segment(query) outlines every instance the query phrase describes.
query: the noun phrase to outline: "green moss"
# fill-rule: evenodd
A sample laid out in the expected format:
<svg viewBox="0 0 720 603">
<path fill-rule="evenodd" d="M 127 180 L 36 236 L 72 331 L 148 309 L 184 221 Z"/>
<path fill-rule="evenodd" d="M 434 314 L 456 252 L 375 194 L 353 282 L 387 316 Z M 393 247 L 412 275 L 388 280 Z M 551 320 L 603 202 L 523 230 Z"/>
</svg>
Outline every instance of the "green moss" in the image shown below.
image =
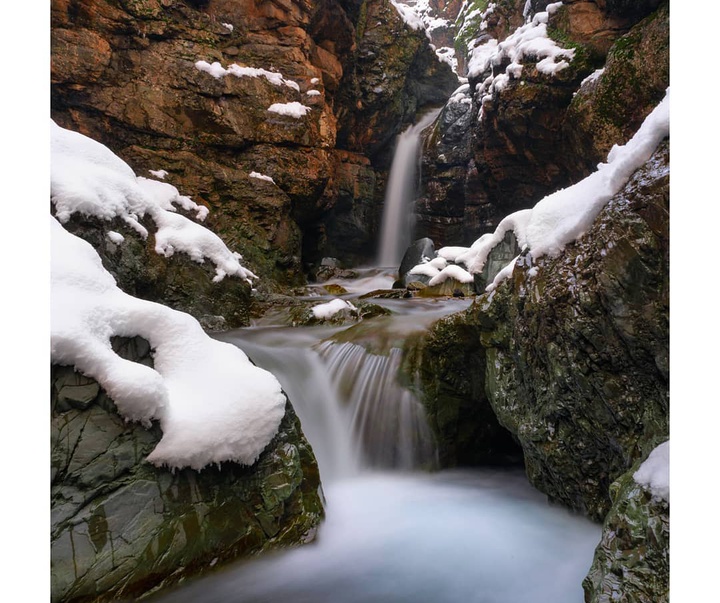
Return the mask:
<svg viewBox="0 0 720 603">
<path fill-rule="evenodd" d="M 480 31 L 480 24 L 482 20 L 478 13 L 472 18 L 466 21 L 466 16 L 471 14 L 475 11 L 485 12 L 490 0 L 472 0 L 458 16 L 456 20 L 457 34 L 454 41 L 454 45 L 456 52 L 466 57 L 470 41 L 477 37 Z"/>
</svg>

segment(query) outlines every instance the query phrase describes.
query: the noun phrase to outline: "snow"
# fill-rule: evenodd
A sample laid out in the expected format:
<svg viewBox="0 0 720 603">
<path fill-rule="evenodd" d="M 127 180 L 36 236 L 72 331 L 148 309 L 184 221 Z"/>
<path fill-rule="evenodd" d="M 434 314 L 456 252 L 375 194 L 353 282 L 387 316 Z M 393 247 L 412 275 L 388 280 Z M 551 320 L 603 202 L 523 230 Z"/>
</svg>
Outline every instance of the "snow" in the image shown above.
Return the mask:
<svg viewBox="0 0 720 603">
<path fill-rule="evenodd" d="M 230 31 L 231 33 L 234 29 L 234 27 L 232 24 L 228 23 L 221 23 L 223 27 L 224 27 Z"/>
<path fill-rule="evenodd" d="M 408 273 L 412 275 L 420 275 L 425 276 L 431 279 L 439 274 L 440 269 L 430 263 L 422 263 L 424 264 L 419 264 L 413 267 Z"/>
<path fill-rule="evenodd" d="M 320 79 L 316 77 L 315 77 L 310 80 L 310 82 L 313 86 L 314 85 L 318 84 L 320 81 Z"/>
<path fill-rule="evenodd" d="M 267 110 L 282 115 L 293 117 L 298 119 L 306 115 L 310 108 L 296 101 L 292 102 L 286 103 L 276 103 L 271 105 Z"/>
<path fill-rule="evenodd" d="M 597 80 L 604 72 L 605 68 L 604 67 L 596 70 L 581 81 L 580 88 Z"/>
<path fill-rule="evenodd" d="M 669 440 L 654 449 L 633 475 L 635 482 L 649 489 L 654 496 L 669 502 Z"/>
<path fill-rule="evenodd" d="M 394 6 L 404 22 L 412 29 L 417 30 L 424 30 L 425 28 L 422 19 L 415 10 L 411 7 L 394 0 L 390 0 L 392 5 Z"/>
<path fill-rule="evenodd" d="M 527 229 L 527 242 L 535 259 L 546 254 L 553 256 L 559 254 L 566 244 L 582 236 L 611 197 L 619 192 L 635 170 L 642 166 L 650 157 L 662 139 L 669 135 L 669 87 L 665 98 L 648 116 L 631 140 L 624 146 L 615 145 L 608 154 L 607 162 L 598 166 L 598 170 L 575 185 L 556 192 L 542 199 L 533 209 Z"/>
<path fill-rule="evenodd" d="M 231 64 L 226 69 L 217 61 L 210 64 L 206 61 L 200 60 L 195 63 L 195 67 L 199 70 L 208 73 L 217 79 L 222 78 L 229 74 L 238 77 L 263 77 L 271 84 L 277 86 L 287 86 L 299 92 L 299 86 L 295 81 L 284 78 L 282 74 L 278 72 L 269 71 L 261 68 L 247 67 Z"/>
<path fill-rule="evenodd" d="M 311 309 L 314 316 L 318 319 L 325 320 L 330 318 L 334 315 L 346 309 L 357 310 L 355 306 L 349 302 L 338 298 L 336 298 L 328 302 L 314 306 Z"/>
<path fill-rule="evenodd" d="M 307 96 L 320 96 L 321 94 L 321 92 L 315 89 L 311 89 L 310 91 L 309 89 L 306 93 Z"/>
<path fill-rule="evenodd" d="M 435 276 L 429 281 L 429 285 L 432 286 L 440 284 L 449 278 L 451 278 L 462 283 L 471 283 L 474 279 L 471 274 L 458 265 L 454 264 L 450 264 L 444 268 Z"/>
<path fill-rule="evenodd" d="M 160 421 L 163 437 L 147 459 L 154 464 L 200 469 L 209 464 L 233 461 L 249 465 L 254 462 L 276 433 L 285 410 L 285 398 L 277 381 L 271 374 L 254 366 L 237 347 L 208 338 L 195 318 L 159 304 L 135 298 L 120 290 L 91 245 L 67 231 L 51 216 L 51 351 L 53 363 L 73 366 L 80 372 L 97 380 L 116 404 L 119 413 L 127 420 L 140 422 L 147 426 L 153 418 Z M 148 340 L 153 350 L 154 369 L 122 358 L 112 350 L 110 340 L 112 336 L 132 337 L 138 335 Z"/>
<path fill-rule="evenodd" d="M 503 240 L 507 232 L 512 231 L 521 249 L 528 248 L 530 264 L 546 255 L 553 257 L 561 253 L 567 244 L 581 237 L 590 227 L 606 203 L 622 189 L 633 173 L 648 160 L 660 142 L 669 135 L 669 107 L 670 89 L 668 88 L 664 99 L 647 117 L 634 136 L 623 146 L 615 145 L 609 153 L 606 163 L 599 164 L 597 171 L 574 185 L 557 191 L 540 200 L 532 209 L 521 210 L 505 217 L 499 224 L 494 232 L 483 234 L 470 248 L 451 246 L 438 249 L 437 256 L 456 265 L 464 264 L 469 275 L 481 273 L 493 248 Z M 486 290 L 491 291 L 505 278 L 510 277 L 515 263 L 514 259 L 496 277 Z"/>
<path fill-rule="evenodd" d="M 442 258 L 449 262 L 454 262 L 458 255 L 467 251 L 469 249 L 465 247 L 453 246 L 447 246 L 449 247 L 444 247 L 437 251 L 437 255 Z"/>
<path fill-rule="evenodd" d="M 257 276 L 240 264 L 241 256 L 229 250 L 218 236 L 207 229 L 176 212 L 176 204 L 188 211 L 195 211 L 197 219 L 202 220 L 208 215 L 208 209 L 195 203 L 191 198 L 179 194 L 178 190 L 170 184 L 137 176 L 129 166 L 105 146 L 81 134 L 64 129 L 51 122 L 51 200 L 55 208 L 55 217 L 64 224 L 76 213 L 108 220 L 121 218 L 144 238 L 149 236 L 148 229 L 139 221 L 148 215 L 158 229 L 155 235 L 155 252 L 169 257 L 176 251 L 187 253 L 195 262 L 203 263 L 207 258 L 215 265 L 216 275 L 213 280 L 218 281 L 228 275 L 235 275 L 250 282 Z"/>
<path fill-rule="evenodd" d="M 273 179 L 269 176 L 254 171 L 249 174 L 249 177 L 269 182 L 275 184 Z"/>
<path fill-rule="evenodd" d="M 165 170 L 148 170 L 150 174 L 157 178 L 162 179 L 164 179 L 168 174 L 169 173 Z"/>
<path fill-rule="evenodd" d="M 547 6 L 545 11 L 539 12 L 500 43 L 495 38 L 474 47 L 470 54 L 468 62 L 468 76 L 474 78 L 479 78 L 484 74 L 489 74 L 487 78 L 477 86 L 477 92 L 482 104 L 493 97 L 493 94 L 505 88 L 511 79 L 519 79 L 525 62 L 532 60 L 539 72 L 552 76 L 569 66 L 568 61 L 574 57 L 575 49 L 563 49 L 547 36 L 547 25 L 550 15 L 557 11 L 563 2 L 556 2 Z M 495 73 L 494 69 L 505 62 L 510 62 L 504 73 Z M 482 119 L 483 111 L 478 118 Z"/>
<path fill-rule="evenodd" d="M 106 234 L 107 238 L 113 243 L 117 245 L 121 244 L 125 240 L 123 235 L 117 232 L 113 231 L 108 231 Z"/>
</svg>

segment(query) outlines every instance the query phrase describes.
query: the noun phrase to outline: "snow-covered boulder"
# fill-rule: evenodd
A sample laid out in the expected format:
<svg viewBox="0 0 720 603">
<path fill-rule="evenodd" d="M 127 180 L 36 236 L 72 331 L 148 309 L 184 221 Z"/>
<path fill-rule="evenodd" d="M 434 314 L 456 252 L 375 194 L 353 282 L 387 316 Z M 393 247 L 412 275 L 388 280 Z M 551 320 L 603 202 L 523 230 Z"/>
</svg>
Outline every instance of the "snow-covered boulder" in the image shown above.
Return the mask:
<svg viewBox="0 0 720 603">
<path fill-rule="evenodd" d="M 291 406 L 287 404 L 279 429 L 251 469 L 232 462 L 209 466 L 199 472 L 191 469 L 172 470 L 147 463 L 146 458 L 156 447 L 164 434 L 157 422 L 148 428 L 124 420 L 106 391 L 95 381 L 66 366 L 53 366 L 51 378 L 52 419 L 51 424 L 51 600 L 55 602 L 79 600 L 131 600 L 159 586 L 168 586 L 232 560 L 278 546 L 293 545 L 312 537 L 324 511 L 318 494 L 319 476 L 315 458 Z M 112 349 L 128 360 L 151 368 L 154 364 L 148 342 L 142 338 L 114 339 Z"/>
</svg>

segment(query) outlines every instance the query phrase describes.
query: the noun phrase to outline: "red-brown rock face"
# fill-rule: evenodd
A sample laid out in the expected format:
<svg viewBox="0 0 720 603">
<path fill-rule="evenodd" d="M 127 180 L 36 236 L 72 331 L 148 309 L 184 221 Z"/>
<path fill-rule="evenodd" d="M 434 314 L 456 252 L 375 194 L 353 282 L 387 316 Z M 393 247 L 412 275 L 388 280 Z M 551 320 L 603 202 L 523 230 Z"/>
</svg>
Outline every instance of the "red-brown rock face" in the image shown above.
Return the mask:
<svg viewBox="0 0 720 603">
<path fill-rule="evenodd" d="M 387 0 L 356 2 L 293 0 L 52 0 L 52 113 L 56 123 L 102 141 L 145 177 L 150 169 L 168 171 L 167 181 L 211 209 L 207 224 L 243 255 L 252 270 L 264 278 L 290 284 L 302 282 L 303 231 L 311 223 L 329 221 L 337 199 L 326 187 L 335 180 L 334 169 L 346 163 L 337 157 L 338 132 L 346 125 L 363 135 L 350 146 L 355 153 L 373 155 L 392 139 L 393 131 L 414 117 L 416 108 L 435 99 L 422 87 L 449 92 L 454 83 L 442 66 L 438 66 L 421 33 L 408 31 Z M 394 84 L 378 94 L 378 104 L 361 109 L 338 96 L 343 89 L 372 90 L 364 70 L 358 68 L 358 48 L 371 48 Z M 196 68 L 197 61 L 267 70 L 265 75 L 224 74 Z M 324 251 L 316 246 L 333 235 L 307 234 L 304 261 L 312 261 Z M 372 222 L 348 255 L 371 255 Z M 383 14 L 382 42 L 375 43 L 364 18 Z M 306 106 L 305 115 L 268 111 L 272 105 Z M 249 177 L 252 171 L 272 177 L 275 183 Z M 374 192 L 358 187 L 370 197 L 362 202 L 373 204 Z"/>
</svg>

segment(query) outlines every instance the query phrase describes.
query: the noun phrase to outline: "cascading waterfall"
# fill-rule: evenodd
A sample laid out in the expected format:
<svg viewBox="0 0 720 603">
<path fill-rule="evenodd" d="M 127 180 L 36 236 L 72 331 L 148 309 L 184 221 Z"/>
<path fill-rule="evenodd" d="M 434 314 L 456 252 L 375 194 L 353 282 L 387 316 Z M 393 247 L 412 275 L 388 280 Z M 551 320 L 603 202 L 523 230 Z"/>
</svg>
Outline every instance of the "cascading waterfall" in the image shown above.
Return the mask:
<svg viewBox="0 0 720 603">
<path fill-rule="evenodd" d="M 426 328 L 433 319 L 467 307 L 469 300 L 443 300 L 383 300 L 396 313 L 366 322 L 369 328 L 317 327 L 303 328 L 259 327 L 224 333 L 217 338 L 236 344 L 258 365 L 274 373 L 291 400 L 316 455 L 327 500 L 326 517 L 316 544 L 238 564 L 162 597 L 163 603 L 379 603 L 456 602 L 499 603 L 581 603 L 583 596 L 581 583 L 591 562 L 600 529 L 587 520 L 546 504 L 545 497 L 530 487 L 524 473 L 515 470 L 424 473 L 406 471 L 433 465 L 434 452 L 421 403 L 397 381 L 402 354 L 395 343 Z"/>
<path fill-rule="evenodd" d="M 350 411 L 350 429 L 357 445 L 357 457 L 366 466 L 377 468 L 391 468 L 409 470 L 420 468 L 433 468 L 437 462 L 433 435 L 426 421 L 424 407 L 411 391 L 399 384 L 397 378 L 403 354 L 399 348 L 391 348 L 387 355 L 369 353 L 364 347 L 350 343 L 323 342 L 317 349 L 320 355 L 326 362 L 329 375 Z"/>
<path fill-rule="evenodd" d="M 406 129 L 398 138 L 386 190 L 381 230 L 378 264 L 384 267 L 397 267 L 400 263 L 404 252 L 411 242 L 414 223 L 413 203 L 417 192 L 420 160 L 419 153 L 421 132 L 430 125 L 440 113 L 439 108 L 424 115 L 419 122 Z"/>
</svg>

